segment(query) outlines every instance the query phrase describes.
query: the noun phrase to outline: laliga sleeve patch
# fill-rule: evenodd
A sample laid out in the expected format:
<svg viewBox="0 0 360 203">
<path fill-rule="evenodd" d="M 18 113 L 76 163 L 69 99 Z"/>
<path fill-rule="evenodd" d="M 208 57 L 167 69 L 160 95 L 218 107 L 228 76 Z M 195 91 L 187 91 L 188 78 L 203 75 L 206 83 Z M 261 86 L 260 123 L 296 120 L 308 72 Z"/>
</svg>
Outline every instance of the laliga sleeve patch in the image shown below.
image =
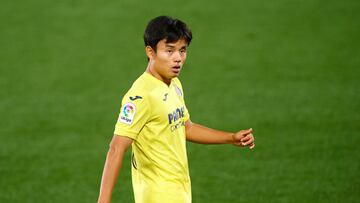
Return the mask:
<svg viewBox="0 0 360 203">
<path fill-rule="evenodd" d="M 135 105 L 131 103 L 126 103 L 122 108 L 119 117 L 118 121 L 126 124 L 131 125 L 134 119 L 134 118 L 136 111 Z"/>
</svg>

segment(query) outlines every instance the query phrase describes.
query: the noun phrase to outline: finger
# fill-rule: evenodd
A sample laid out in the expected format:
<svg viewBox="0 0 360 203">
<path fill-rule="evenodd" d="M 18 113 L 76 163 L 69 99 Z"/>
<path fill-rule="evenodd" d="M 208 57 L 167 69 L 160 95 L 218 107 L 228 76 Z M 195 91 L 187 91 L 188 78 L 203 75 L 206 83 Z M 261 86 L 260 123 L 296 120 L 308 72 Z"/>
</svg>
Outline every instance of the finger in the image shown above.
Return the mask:
<svg viewBox="0 0 360 203">
<path fill-rule="evenodd" d="M 247 130 L 244 130 L 240 133 L 244 136 L 245 136 L 252 133 L 253 132 L 252 128 L 251 128 Z"/>
<path fill-rule="evenodd" d="M 251 145 L 254 141 L 253 139 L 249 139 L 248 141 L 244 142 L 243 141 L 243 146 Z"/>
<path fill-rule="evenodd" d="M 239 140 L 242 142 L 245 142 L 249 140 L 249 138 L 250 140 L 252 136 L 253 138 L 252 134 L 249 134 Z"/>
<path fill-rule="evenodd" d="M 253 149 L 255 146 L 255 144 L 253 142 L 252 144 L 249 148 L 249 149 Z"/>
<path fill-rule="evenodd" d="M 245 137 L 240 140 L 242 143 L 246 142 L 250 139 L 252 138 L 249 136 L 247 136 Z"/>
<path fill-rule="evenodd" d="M 249 134 L 247 135 L 242 138 L 241 139 L 240 141 L 244 142 L 249 140 L 250 139 L 254 139 L 254 138 L 253 134 Z"/>
</svg>

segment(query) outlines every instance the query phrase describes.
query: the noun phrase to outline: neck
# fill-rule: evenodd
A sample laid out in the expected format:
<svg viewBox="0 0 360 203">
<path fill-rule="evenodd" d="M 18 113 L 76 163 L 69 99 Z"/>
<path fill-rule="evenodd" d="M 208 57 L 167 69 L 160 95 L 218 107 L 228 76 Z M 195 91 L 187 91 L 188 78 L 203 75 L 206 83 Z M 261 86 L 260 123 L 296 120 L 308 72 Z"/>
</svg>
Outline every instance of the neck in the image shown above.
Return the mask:
<svg viewBox="0 0 360 203">
<path fill-rule="evenodd" d="M 163 77 L 155 71 L 153 66 L 150 61 L 149 61 L 148 65 L 146 69 L 146 72 L 150 74 L 154 77 L 163 82 L 168 86 L 170 85 L 171 81 L 171 79 L 168 79 Z"/>
</svg>

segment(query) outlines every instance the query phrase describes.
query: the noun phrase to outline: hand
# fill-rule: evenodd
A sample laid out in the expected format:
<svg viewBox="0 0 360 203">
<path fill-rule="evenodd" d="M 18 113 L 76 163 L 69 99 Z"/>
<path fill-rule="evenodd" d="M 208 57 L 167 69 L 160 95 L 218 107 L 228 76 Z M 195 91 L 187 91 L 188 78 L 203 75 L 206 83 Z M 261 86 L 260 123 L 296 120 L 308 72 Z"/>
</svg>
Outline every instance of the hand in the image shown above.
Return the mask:
<svg viewBox="0 0 360 203">
<path fill-rule="evenodd" d="M 244 146 L 242 147 L 249 146 L 250 149 L 253 149 L 255 146 L 254 140 L 255 141 L 254 137 L 252 133 L 253 131 L 251 127 L 250 129 L 246 130 L 241 130 L 233 135 L 234 145 L 239 146 Z"/>
</svg>

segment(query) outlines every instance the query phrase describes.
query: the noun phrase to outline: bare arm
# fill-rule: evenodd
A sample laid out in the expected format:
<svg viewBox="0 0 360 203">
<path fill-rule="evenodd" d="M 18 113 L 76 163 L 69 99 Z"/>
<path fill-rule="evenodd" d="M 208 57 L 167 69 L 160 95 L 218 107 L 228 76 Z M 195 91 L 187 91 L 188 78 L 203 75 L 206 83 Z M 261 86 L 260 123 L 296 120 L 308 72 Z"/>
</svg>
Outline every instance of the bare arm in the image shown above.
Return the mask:
<svg viewBox="0 0 360 203">
<path fill-rule="evenodd" d="M 102 176 L 100 191 L 98 202 L 99 203 L 110 203 L 111 201 L 113 189 L 116 183 L 120 168 L 121 168 L 123 157 L 125 153 L 131 144 L 133 140 L 127 137 L 122 136 L 114 135 L 110 144 L 109 150 L 108 151 L 104 168 Z"/>
<path fill-rule="evenodd" d="M 244 130 L 240 130 L 239 132 L 233 133 L 221 131 L 213 129 L 194 123 L 193 123 L 189 120 L 185 123 L 186 133 L 186 138 L 187 140 L 195 143 L 206 144 L 233 144 L 237 146 L 249 146 L 251 150 L 253 147 L 254 149 L 255 144 L 254 143 L 254 138 L 252 134 L 252 129 Z"/>
</svg>

